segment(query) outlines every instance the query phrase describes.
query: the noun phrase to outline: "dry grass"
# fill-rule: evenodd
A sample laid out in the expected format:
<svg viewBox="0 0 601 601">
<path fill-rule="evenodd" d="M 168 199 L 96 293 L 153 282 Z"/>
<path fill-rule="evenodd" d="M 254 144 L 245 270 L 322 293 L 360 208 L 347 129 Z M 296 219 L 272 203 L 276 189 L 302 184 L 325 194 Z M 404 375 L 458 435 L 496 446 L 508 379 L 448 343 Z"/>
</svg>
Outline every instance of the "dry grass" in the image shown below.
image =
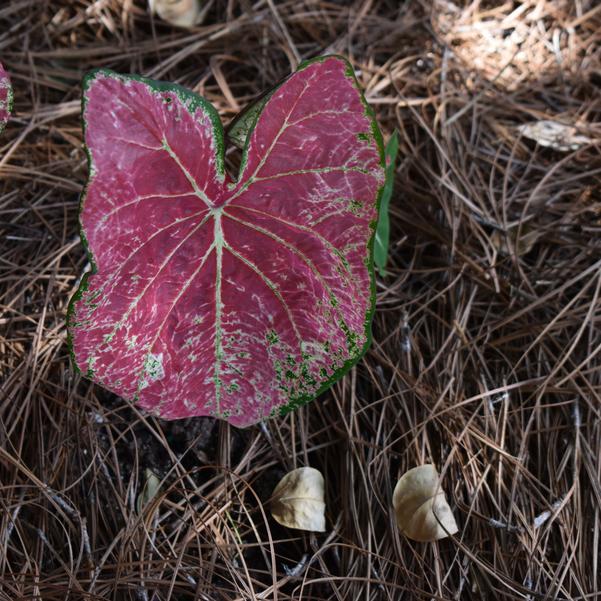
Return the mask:
<svg viewBox="0 0 601 601">
<path fill-rule="evenodd" d="M 205 24 L 190 31 L 174 30 L 151 19 L 142 0 L 13 0 L 0 6 L 0 58 L 13 76 L 17 112 L 0 141 L 0 598 L 4 600 L 200 600 L 601 599 L 600 541 L 601 521 L 601 158 L 598 144 L 565 154 L 520 139 L 515 126 L 535 119 L 556 118 L 585 127 L 591 136 L 601 138 L 601 9 L 595 0 L 417 1 L 232 0 L 212 2 Z M 394 197 L 391 275 L 380 281 L 373 347 L 358 367 L 319 400 L 288 417 L 242 431 L 205 419 L 168 423 L 145 416 L 73 373 L 65 346 L 65 306 L 86 260 L 77 234 L 77 203 L 85 172 L 79 121 L 79 81 L 84 70 L 100 66 L 179 82 L 209 97 L 226 120 L 305 58 L 328 52 L 343 53 L 353 61 L 386 135 L 400 129 L 401 155 Z M 435 544 L 414 544 L 398 534 L 391 511 L 392 488 L 403 470 L 429 460 L 438 464 L 461 534 Z M 264 506 L 277 479 L 289 468 L 309 464 L 323 470 L 327 485 L 327 534 L 307 535 L 277 526 Z M 161 494 L 139 515 L 134 508 L 148 467 L 162 478 Z M 525 254 L 520 239 L 528 234 L 530 249 Z"/>
</svg>

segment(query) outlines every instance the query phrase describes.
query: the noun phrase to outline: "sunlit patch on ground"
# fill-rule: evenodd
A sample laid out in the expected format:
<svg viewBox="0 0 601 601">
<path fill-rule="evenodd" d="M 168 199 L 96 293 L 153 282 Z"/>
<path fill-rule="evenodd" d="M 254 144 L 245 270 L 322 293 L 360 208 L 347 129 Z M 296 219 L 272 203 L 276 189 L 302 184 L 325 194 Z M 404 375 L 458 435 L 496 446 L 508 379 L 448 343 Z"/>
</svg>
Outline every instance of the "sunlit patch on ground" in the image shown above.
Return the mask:
<svg viewBox="0 0 601 601">
<path fill-rule="evenodd" d="M 448 51 L 464 62 L 467 68 L 489 81 L 509 91 L 513 91 L 533 81 L 542 82 L 561 77 L 585 76 L 590 69 L 599 69 L 599 51 L 595 52 L 586 41 L 593 31 L 587 31 L 586 25 L 589 15 L 584 15 L 583 3 L 570 0 L 553 0 L 510 2 L 498 2 L 496 7 L 485 8 L 492 3 L 472 2 L 462 6 L 449 0 L 435 0 L 433 8 L 432 21 L 435 31 L 447 45 Z"/>
</svg>

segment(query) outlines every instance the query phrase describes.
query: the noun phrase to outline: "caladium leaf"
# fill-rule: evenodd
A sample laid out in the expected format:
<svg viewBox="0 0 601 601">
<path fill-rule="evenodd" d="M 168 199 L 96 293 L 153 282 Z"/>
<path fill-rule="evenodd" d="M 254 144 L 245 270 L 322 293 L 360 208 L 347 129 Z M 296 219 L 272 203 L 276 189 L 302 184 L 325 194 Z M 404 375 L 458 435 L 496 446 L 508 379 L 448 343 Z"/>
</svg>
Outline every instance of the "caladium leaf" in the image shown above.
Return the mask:
<svg viewBox="0 0 601 601">
<path fill-rule="evenodd" d="M 3 132 L 12 110 L 13 98 L 13 90 L 8 75 L 0 63 L 0 132 Z"/>
<path fill-rule="evenodd" d="M 74 362 L 90 379 L 166 419 L 209 414 L 243 427 L 312 399 L 349 369 L 368 347 L 374 302 L 373 243 L 378 201 L 384 181 L 383 147 L 377 125 L 359 90 L 350 65 L 340 57 L 324 57 L 305 63 L 272 93 L 248 134 L 238 178 L 233 180 L 224 169 L 224 133 L 217 113 L 207 101 L 181 87 L 103 70 L 90 73 L 84 83 L 84 131 L 91 173 L 82 202 L 80 219 L 92 266 L 72 300 L 68 320 Z"/>
</svg>

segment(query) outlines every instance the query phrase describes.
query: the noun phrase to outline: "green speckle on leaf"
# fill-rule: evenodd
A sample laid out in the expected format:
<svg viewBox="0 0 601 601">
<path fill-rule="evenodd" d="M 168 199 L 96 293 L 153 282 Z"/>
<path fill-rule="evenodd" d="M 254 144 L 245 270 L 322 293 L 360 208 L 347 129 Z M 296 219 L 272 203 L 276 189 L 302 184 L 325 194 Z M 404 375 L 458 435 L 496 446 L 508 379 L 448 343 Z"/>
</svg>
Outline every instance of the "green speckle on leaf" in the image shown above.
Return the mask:
<svg viewBox="0 0 601 601">
<path fill-rule="evenodd" d="M 163 354 L 161 353 L 156 354 L 152 353 L 149 353 L 144 364 L 145 374 L 153 381 L 164 377 L 163 362 Z"/>
<path fill-rule="evenodd" d="M 266 334 L 266 339 L 269 345 L 273 346 L 279 342 L 279 337 L 277 333 L 273 330 L 269 330 Z"/>
<path fill-rule="evenodd" d="M 94 376 L 94 367 L 97 361 L 97 357 L 95 356 L 90 356 L 87 361 L 87 366 L 86 377 L 91 378 Z"/>
<path fill-rule="evenodd" d="M 358 216 L 360 212 L 362 206 L 361 202 L 358 201 L 354 199 L 351 199 L 348 203 L 348 209 L 353 215 Z"/>
<path fill-rule="evenodd" d="M 346 323 L 341 319 L 339 322 L 340 327 L 343 331 L 346 337 L 347 341 L 347 346 L 350 353 L 354 353 L 357 348 L 357 334 L 351 331 Z"/>
<path fill-rule="evenodd" d="M 310 373 L 307 364 L 303 363 L 301 370 L 301 374 L 304 384 L 309 387 L 314 387 L 317 383 L 314 377 Z"/>
</svg>

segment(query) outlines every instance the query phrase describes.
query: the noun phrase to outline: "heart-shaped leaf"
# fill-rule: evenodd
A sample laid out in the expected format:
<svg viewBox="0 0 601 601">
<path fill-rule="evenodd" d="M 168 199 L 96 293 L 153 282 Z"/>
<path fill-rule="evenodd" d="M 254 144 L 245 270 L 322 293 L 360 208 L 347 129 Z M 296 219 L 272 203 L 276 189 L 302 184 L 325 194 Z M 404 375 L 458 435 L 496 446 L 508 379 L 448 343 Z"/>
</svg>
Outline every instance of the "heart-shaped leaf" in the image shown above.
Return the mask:
<svg viewBox="0 0 601 601">
<path fill-rule="evenodd" d="M 0 63 L 0 132 L 3 132 L 12 110 L 13 98 L 13 90 L 8 75 Z"/>
<path fill-rule="evenodd" d="M 217 112 L 206 100 L 181 87 L 99 69 L 85 78 L 84 103 L 85 142 L 89 153 L 90 175 L 81 206 L 82 237 L 88 246 L 92 267 L 72 300 L 68 320 L 75 364 L 90 378 L 157 415 L 169 419 L 208 414 L 225 418 L 242 427 L 312 399 L 349 369 L 368 347 L 374 300 L 373 269 L 373 237 L 384 174 L 382 140 L 372 114 L 359 91 L 349 63 L 338 57 L 324 57 L 307 63 L 272 92 L 249 131 L 238 179 L 232 180 L 224 169 L 224 134 Z"/>
</svg>

